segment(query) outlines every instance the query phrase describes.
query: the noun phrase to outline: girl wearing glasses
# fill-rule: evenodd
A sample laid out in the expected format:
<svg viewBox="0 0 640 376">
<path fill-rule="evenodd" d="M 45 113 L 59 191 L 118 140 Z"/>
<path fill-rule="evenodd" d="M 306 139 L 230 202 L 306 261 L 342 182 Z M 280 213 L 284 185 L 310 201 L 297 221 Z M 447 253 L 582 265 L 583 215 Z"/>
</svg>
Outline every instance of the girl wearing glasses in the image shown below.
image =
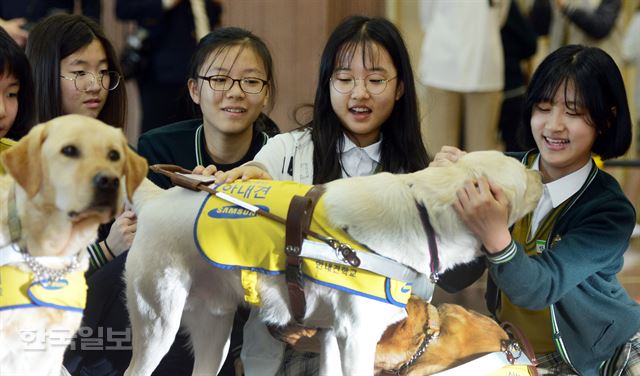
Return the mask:
<svg viewBox="0 0 640 376">
<path fill-rule="evenodd" d="M 225 169 L 231 169 L 251 160 L 267 141 L 269 135 L 278 133 L 277 126 L 262 112 L 271 108 L 275 98 L 275 83 L 273 77 L 273 63 L 267 47 L 258 37 L 241 28 L 229 27 L 215 30 L 201 40 L 193 57 L 187 84 L 198 118 L 167 125 L 144 133 L 138 141 L 138 152 L 151 163 L 173 163 L 192 170 L 195 166 L 213 164 Z M 169 178 L 150 172 L 149 178 L 163 188 L 172 187 Z"/>
<path fill-rule="evenodd" d="M 217 182 L 232 181 L 238 178 L 269 178 L 317 184 L 351 176 L 369 175 L 382 171 L 397 173 L 415 171 L 427 167 L 429 159 L 422 141 L 414 80 L 408 53 L 398 29 L 386 19 L 355 16 L 344 20 L 331 34 L 322 54 L 312 122 L 298 130 L 276 136 L 265 145 L 252 161 L 239 168 L 226 172 L 216 172 Z M 246 335 L 242 351 L 242 358 L 246 375 L 275 374 L 296 374 L 313 375 L 318 373 L 318 354 L 296 352 L 292 348 L 287 349 L 281 363 L 283 344 L 272 338 L 253 310 L 245 331 Z M 306 331 L 295 329 L 283 335 L 284 340 L 299 336 Z M 216 171 L 215 165 L 193 171 L 208 174 Z"/>
<path fill-rule="evenodd" d="M 120 81 L 122 74 L 114 49 L 99 25 L 89 18 L 79 15 L 58 14 L 47 18 L 38 23 L 30 33 L 26 50 L 27 55 L 33 67 L 37 67 L 33 71 L 37 104 L 37 122 L 44 122 L 61 115 L 74 113 L 86 115 L 103 121 L 108 124 L 120 128 L 124 127 L 126 112 L 126 96 L 125 87 Z"/>
<path fill-rule="evenodd" d="M 248 31 L 235 27 L 217 28 L 202 39 L 192 59 L 187 85 L 198 117 L 192 120 L 183 121 L 152 129 L 141 136 L 138 142 L 138 153 L 146 158 L 150 164 L 162 163 L 175 164 L 190 169 L 198 165 L 216 164 L 222 168 L 231 169 L 252 160 L 271 135 L 278 132 L 277 125 L 262 112 L 272 107 L 276 94 L 271 54 L 262 40 Z M 95 332 L 101 328 L 117 333 L 130 333 L 128 315 L 123 299 L 125 286 L 122 277 L 127 253 L 125 252 L 88 278 L 89 289 L 84 327 L 90 327 Z M 88 374 L 95 375 L 122 374 L 129 364 L 132 352 L 122 348 L 114 351 L 82 351 L 77 345 L 75 350 L 68 353 L 65 364 L 73 374 Z M 154 372 L 156 376 L 188 375 L 193 372 L 194 358 L 189 346 L 189 338 L 179 333 L 170 349 Z M 236 314 L 229 355 L 219 375 L 232 375 L 241 374 L 239 362 L 240 345 L 242 341 L 242 326 L 246 320 L 247 312 Z M 173 185 L 166 177 L 150 172 L 149 179 L 162 188 L 169 188 Z M 127 338 L 122 347 L 131 345 L 131 338 Z M 192 330 L 193 334 L 202 330 Z"/>
<path fill-rule="evenodd" d="M 80 114 L 92 117 L 118 128 L 124 128 L 126 113 L 126 94 L 124 85 L 120 83 L 121 71 L 114 49 L 99 25 L 91 19 L 81 15 L 58 14 L 46 18 L 37 24 L 30 33 L 26 49 L 26 53 L 32 65 L 37 106 L 36 120 L 41 123 L 61 115 L 70 114 Z M 100 241 L 89 248 L 91 259 L 91 270 L 98 268 L 130 247 L 135 231 L 136 222 L 134 213 L 126 210 L 116 220 L 113 226 L 105 225 L 101 226 L 99 232 Z"/>
</svg>

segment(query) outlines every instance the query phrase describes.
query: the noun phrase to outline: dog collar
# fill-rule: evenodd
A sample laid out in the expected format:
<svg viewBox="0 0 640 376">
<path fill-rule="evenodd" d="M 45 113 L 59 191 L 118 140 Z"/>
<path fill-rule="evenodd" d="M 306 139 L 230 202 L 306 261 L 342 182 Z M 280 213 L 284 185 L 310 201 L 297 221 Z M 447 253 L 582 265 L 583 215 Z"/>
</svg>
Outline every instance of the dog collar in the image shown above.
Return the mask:
<svg viewBox="0 0 640 376">
<path fill-rule="evenodd" d="M 439 267 L 440 269 L 438 251 L 435 236 L 435 232 L 431 223 L 429 219 L 428 213 L 426 208 L 423 204 L 416 203 L 417 208 L 419 212 L 421 221 L 426 234 L 428 239 L 428 245 L 430 257 L 430 273 L 431 271 L 430 279 L 433 284 L 437 283 L 439 279 Z"/>
<path fill-rule="evenodd" d="M 53 256 L 47 256 L 35 257 L 22 250 L 22 248 L 15 242 L 0 248 L 0 266 L 12 265 L 13 264 L 25 263 L 36 277 L 36 280 L 48 281 L 55 282 L 68 274 L 77 271 L 79 268 L 80 251 L 72 256 L 61 257 Z M 53 261 L 63 262 L 65 267 L 61 269 L 54 269 L 43 266 Z"/>
</svg>

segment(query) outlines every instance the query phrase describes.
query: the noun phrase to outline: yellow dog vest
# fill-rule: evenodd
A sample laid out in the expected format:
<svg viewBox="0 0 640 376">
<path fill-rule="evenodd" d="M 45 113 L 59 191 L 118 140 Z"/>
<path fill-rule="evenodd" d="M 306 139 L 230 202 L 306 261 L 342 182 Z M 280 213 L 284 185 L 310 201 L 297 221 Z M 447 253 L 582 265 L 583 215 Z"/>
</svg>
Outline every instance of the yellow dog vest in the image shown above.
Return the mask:
<svg viewBox="0 0 640 376">
<path fill-rule="evenodd" d="M 8 265 L 0 266 L 0 310 L 40 307 L 47 307 L 71 311 L 82 312 L 85 306 L 86 300 L 86 293 L 87 287 L 84 273 L 79 271 L 67 274 L 65 277 L 58 281 L 50 284 L 36 283 L 33 282 L 34 276 L 32 273 L 23 271 L 16 267 Z"/>
<path fill-rule="evenodd" d="M 256 272 L 271 275 L 283 274 L 286 265 L 285 242 L 285 226 L 274 220 L 255 214 L 251 211 L 209 194 L 204 200 L 194 226 L 194 233 L 196 245 L 205 259 L 213 265 L 223 269 L 243 269 L 243 286 L 245 290 L 245 299 L 251 304 L 260 304 L 255 291 Z M 406 305 L 411 294 L 411 283 L 396 280 L 361 269 L 330 262 L 307 259 L 303 259 L 302 270 L 306 279 L 322 285 L 402 307 Z M 289 204 L 294 195 L 304 196 L 312 186 L 291 182 L 251 180 L 244 182 L 236 182 L 219 186 L 217 190 L 282 218 L 286 218 Z M 321 197 L 314 211 L 310 229 L 319 234 L 331 237 L 350 246 L 358 252 L 369 252 L 365 248 L 352 240 L 344 231 L 331 227 L 326 217 L 323 197 Z"/>
</svg>

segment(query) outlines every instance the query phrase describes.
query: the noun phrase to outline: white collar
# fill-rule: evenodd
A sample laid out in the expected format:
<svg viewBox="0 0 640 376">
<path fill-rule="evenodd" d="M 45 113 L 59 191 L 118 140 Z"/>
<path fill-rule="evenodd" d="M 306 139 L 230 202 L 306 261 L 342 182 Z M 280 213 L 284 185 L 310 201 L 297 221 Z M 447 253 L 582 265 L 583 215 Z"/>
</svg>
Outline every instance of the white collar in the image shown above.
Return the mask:
<svg viewBox="0 0 640 376">
<path fill-rule="evenodd" d="M 342 153 L 345 154 L 352 150 L 357 149 L 364 151 L 370 159 L 377 163 L 380 163 L 381 145 L 382 138 L 382 134 L 380 134 L 380 139 L 376 142 L 372 144 L 362 148 L 358 146 L 343 132 L 343 144 Z"/>
<path fill-rule="evenodd" d="M 590 172 L 593 163 L 591 158 L 584 166 L 577 170 L 552 182 L 544 184 L 545 189 L 548 193 L 552 203 L 553 208 L 557 207 L 566 200 L 580 190 L 586 181 Z M 538 155 L 532 166 L 532 170 L 540 171 L 539 166 L 539 162 L 540 156 Z"/>
</svg>

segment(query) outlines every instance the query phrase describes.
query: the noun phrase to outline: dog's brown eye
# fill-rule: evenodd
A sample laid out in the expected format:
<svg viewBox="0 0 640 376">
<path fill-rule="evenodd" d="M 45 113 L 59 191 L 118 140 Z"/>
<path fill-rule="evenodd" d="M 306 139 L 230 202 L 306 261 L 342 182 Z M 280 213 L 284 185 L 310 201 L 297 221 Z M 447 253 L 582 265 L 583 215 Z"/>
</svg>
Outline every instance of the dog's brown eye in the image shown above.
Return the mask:
<svg viewBox="0 0 640 376">
<path fill-rule="evenodd" d="M 118 151 L 112 150 L 110 152 L 109 150 L 108 156 L 109 160 L 113 161 L 117 161 L 120 160 L 120 154 Z"/>
<path fill-rule="evenodd" d="M 78 157 L 80 153 L 77 147 L 73 145 L 67 145 L 62 148 L 61 151 L 62 154 L 68 157 Z"/>
</svg>

